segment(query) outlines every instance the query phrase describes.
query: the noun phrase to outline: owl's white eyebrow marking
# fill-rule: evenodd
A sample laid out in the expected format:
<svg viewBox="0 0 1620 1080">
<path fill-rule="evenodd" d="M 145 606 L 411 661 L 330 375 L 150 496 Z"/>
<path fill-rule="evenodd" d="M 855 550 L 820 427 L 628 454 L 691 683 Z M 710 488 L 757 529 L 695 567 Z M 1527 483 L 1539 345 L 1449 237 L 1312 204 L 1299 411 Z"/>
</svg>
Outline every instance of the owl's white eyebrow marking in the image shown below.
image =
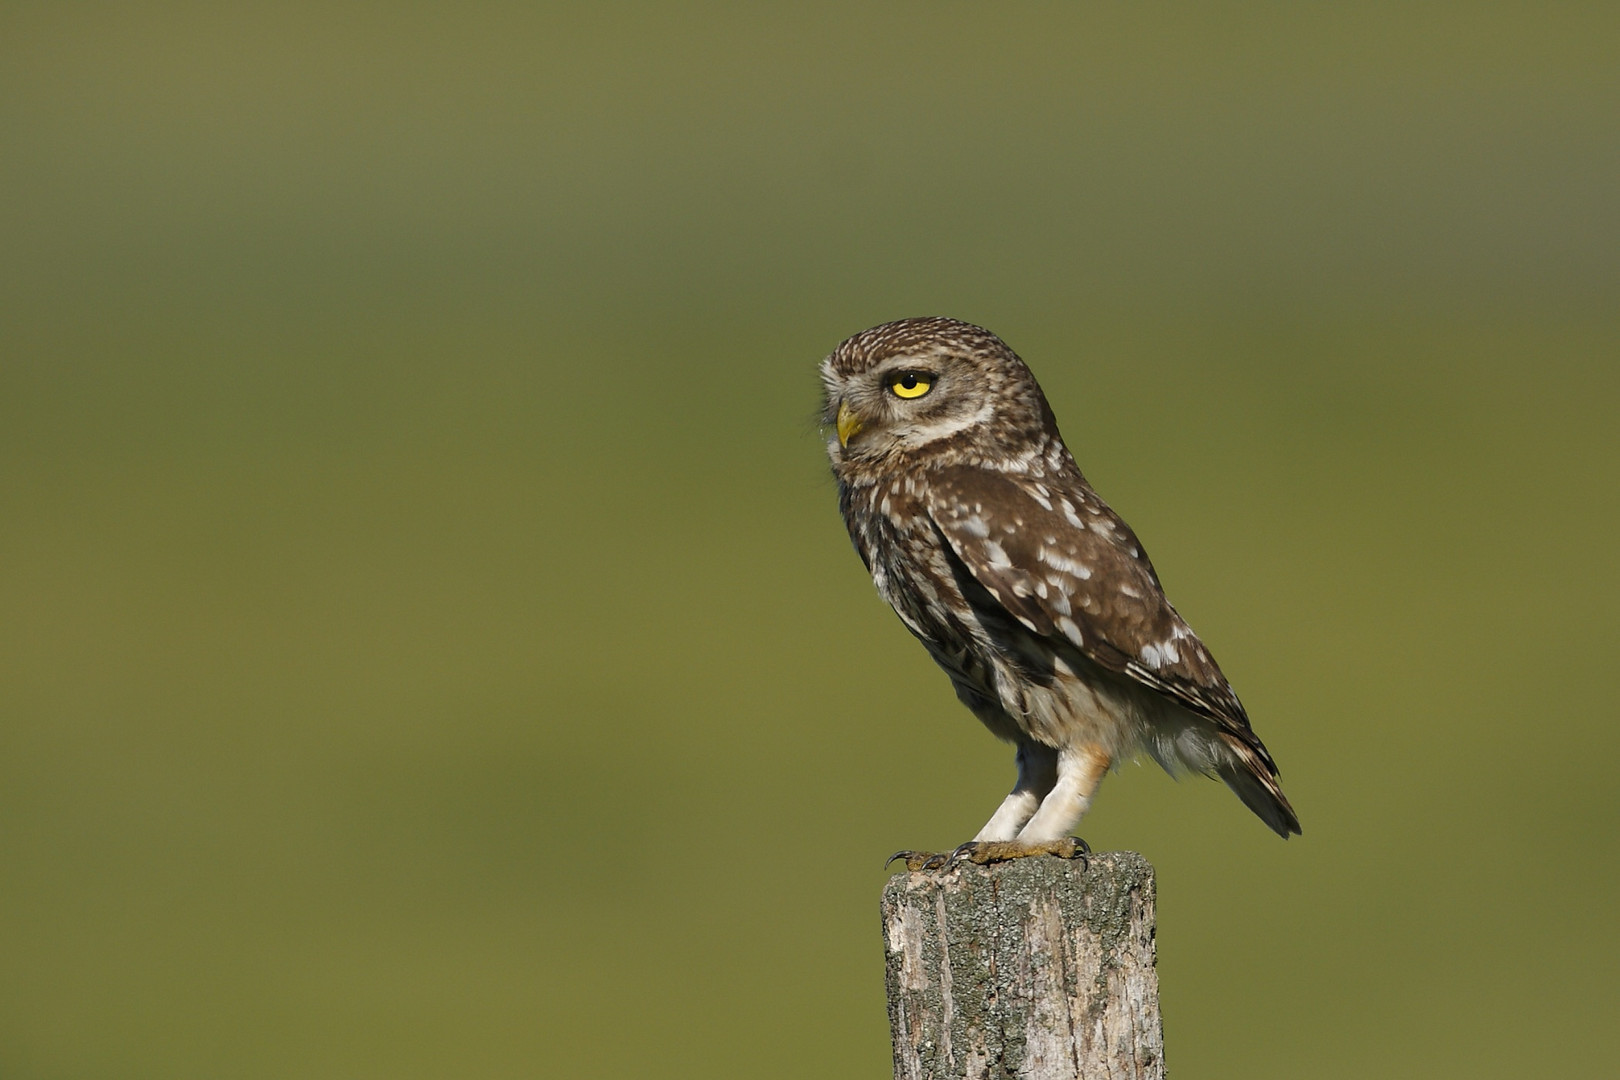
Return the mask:
<svg viewBox="0 0 1620 1080">
<path fill-rule="evenodd" d="M 896 436 L 914 446 L 927 445 L 988 421 L 994 413 L 994 404 L 987 399 L 977 411 L 970 415 L 943 419 L 931 424 L 902 426 L 894 429 Z"/>
</svg>

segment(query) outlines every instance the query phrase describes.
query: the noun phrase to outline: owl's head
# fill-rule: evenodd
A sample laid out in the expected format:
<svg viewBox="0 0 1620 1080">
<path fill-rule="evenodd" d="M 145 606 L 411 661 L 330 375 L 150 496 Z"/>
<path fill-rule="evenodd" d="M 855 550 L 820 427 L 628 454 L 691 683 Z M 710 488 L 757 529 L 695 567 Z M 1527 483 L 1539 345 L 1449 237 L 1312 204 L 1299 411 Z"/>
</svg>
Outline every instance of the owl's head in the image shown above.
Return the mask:
<svg viewBox="0 0 1620 1080">
<path fill-rule="evenodd" d="M 995 335 L 975 325 L 940 317 L 904 319 L 874 327 L 846 340 L 820 365 L 825 391 L 823 421 L 834 434 L 827 447 L 835 465 L 885 464 L 940 455 L 973 457 L 982 460 L 1020 456 L 1036 444 L 1041 433 L 1056 436 L 1055 423 L 1041 390 L 1023 361 Z"/>
</svg>

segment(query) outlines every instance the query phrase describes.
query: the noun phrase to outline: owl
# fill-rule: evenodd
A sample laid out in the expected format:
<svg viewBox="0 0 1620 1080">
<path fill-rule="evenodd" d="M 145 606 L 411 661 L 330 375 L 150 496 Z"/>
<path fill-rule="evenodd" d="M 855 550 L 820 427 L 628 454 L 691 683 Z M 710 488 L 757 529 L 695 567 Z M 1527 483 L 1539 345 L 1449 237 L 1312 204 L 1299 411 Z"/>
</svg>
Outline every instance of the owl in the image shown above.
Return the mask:
<svg viewBox="0 0 1620 1080">
<path fill-rule="evenodd" d="M 1144 751 L 1173 775 L 1189 770 L 1220 778 L 1263 821 L 1284 838 L 1301 830 L 1270 756 L 1211 654 L 1166 598 L 1152 564 L 1132 529 L 1093 491 L 1065 445 L 1045 396 L 1025 363 L 994 334 L 971 324 L 937 316 L 890 322 L 848 338 L 821 364 L 829 454 L 848 531 L 880 594 L 948 676 L 960 701 L 995 735 L 1014 745 L 1017 776 L 1013 789 L 975 837 L 958 851 L 981 861 L 1045 852 L 1074 855 L 1071 837 L 1108 770 Z"/>
</svg>

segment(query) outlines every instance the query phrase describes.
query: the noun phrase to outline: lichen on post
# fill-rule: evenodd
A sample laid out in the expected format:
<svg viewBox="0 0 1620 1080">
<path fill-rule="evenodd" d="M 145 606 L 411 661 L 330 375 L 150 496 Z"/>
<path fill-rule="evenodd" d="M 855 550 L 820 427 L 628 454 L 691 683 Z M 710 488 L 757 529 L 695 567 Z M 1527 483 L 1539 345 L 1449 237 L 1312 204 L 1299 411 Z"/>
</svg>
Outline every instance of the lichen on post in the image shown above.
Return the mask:
<svg viewBox="0 0 1620 1080">
<path fill-rule="evenodd" d="M 1163 1040 L 1155 963 L 1153 870 L 1141 855 L 1125 852 L 1092 855 L 1084 860 L 1033 857 L 980 866 L 963 859 L 944 869 L 898 872 L 885 886 L 882 902 L 887 958 L 887 987 L 896 1080 L 989 1080 L 993 1078 L 1163 1080 Z"/>
</svg>

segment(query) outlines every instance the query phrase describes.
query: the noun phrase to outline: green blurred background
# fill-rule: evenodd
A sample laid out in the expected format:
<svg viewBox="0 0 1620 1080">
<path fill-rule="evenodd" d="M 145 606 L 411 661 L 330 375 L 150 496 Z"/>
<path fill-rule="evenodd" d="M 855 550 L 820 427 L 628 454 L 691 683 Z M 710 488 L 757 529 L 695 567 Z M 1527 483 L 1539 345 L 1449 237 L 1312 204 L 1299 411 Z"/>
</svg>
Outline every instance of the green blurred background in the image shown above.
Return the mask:
<svg viewBox="0 0 1620 1080">
<path fill-rule="evenodd" d="M 0 1066 L 5 1078 L 888 1076 L 877 899 L 891 849 L 952 846 L 978 828 L 1010 784 L 1013 766 L 876 596 L 843 534 L 815 425 L 818 360 L 847 334 L 898 316 L 945 313 L 991 326 L 1032 362 L 1090 479 L 1143 535 L 1177 604 L 1215 650 L 1281 765 L 1306 835 L 1284 845 L 1217 785 L 1127 765 L 1083 827 L 1094 847 L 1142 850 L 1160 869 L 1160 956 L 1169 1063 L 1174 1077 L 1599 1076 L 1620 1061 L 1615 666 L 1620 454 L 1620 9 L 1612 5 L 782 5 L 264 4 L 161 6 L 10 2 L 0 9 Z"/>
</svg>

